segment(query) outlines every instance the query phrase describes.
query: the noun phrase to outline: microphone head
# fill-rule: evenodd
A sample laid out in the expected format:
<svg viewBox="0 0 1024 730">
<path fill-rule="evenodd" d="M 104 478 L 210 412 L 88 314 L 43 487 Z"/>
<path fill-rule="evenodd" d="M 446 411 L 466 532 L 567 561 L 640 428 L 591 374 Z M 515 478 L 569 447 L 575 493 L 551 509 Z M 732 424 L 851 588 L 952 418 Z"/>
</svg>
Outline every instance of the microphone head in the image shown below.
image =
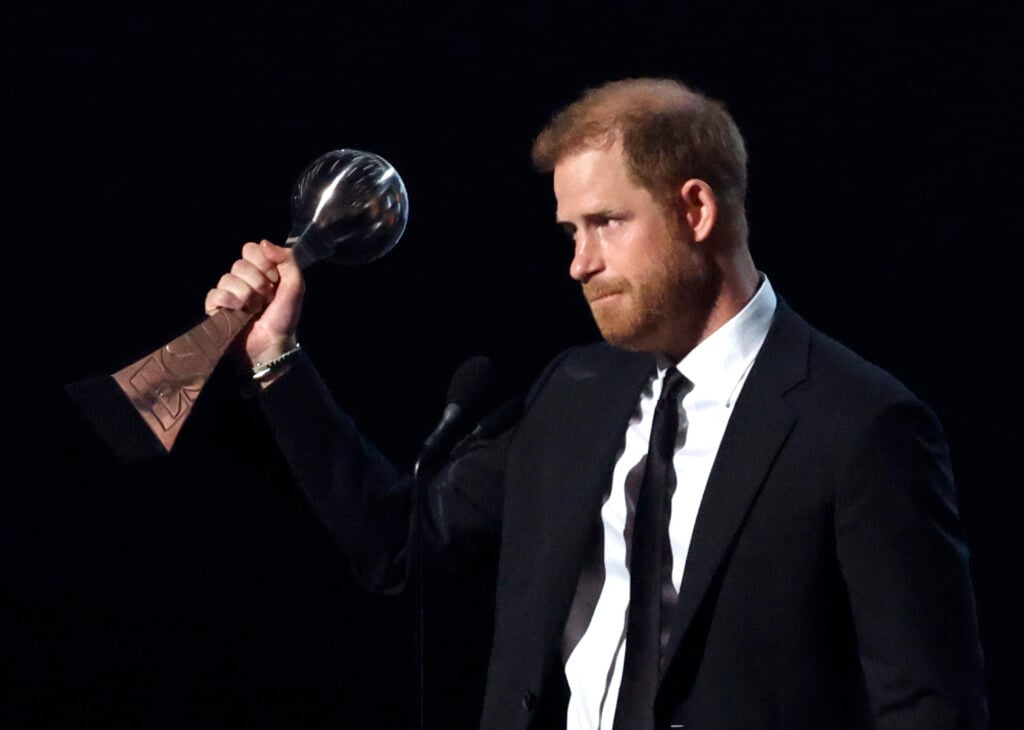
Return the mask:
<svg viewBox="0 0 1024 730">
<path fill-rule="evenodd" d="M 447 400 L 449 404 L 457 404 L 463 417 L 476 417 L 491 407 L 501 395 L 501 383 L 496 366 L 489 358 L 477 354 L 463 362 L 455 372 L 449 386 Z"/>
<path fill-rule="evenodd" d="M 466 421 L 471 423 L 479 418 L 498 401 L 502 391 L 496 367 L 489 358 L 478 355 L 465 360 L 455 372 L 450 382 L 446 406 L 441 420 L 426 440 L 415 465 L 414 476 L 419 480 L 422 465 L 436 454 L 445 445 L 457 437 L 457 430 L 465 428 Z"/>
</svg>

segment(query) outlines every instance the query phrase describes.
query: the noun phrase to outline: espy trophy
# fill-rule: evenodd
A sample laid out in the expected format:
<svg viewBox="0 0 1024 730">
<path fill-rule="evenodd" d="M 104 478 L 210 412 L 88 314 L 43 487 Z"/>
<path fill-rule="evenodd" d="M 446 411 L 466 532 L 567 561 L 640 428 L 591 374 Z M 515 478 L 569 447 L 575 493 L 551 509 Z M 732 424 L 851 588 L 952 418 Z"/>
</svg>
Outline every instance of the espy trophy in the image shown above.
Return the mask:
<svg viewBox="0 0 1024 730">
<path fill-rule="evenodd" d="M 201 391 L 229 346 L 252 319 L 252 312 L 219 309 L 186 332 L 146 356 L 108 376 L 67 386 L 68 394 L 123 463 L 170 452 Z M 392 165 L 374 153 L 350 149 L 339 149 L 324 154 L 307 166 L 295 183 L 291 198 L 292 227 L 284 245 L 291 247 L 300 269 L 325 259 L 348 265 L 368 263 L 389 252 L 403 235 L 408 218 L 408 195 L 403 181 Z"/>
</svg>

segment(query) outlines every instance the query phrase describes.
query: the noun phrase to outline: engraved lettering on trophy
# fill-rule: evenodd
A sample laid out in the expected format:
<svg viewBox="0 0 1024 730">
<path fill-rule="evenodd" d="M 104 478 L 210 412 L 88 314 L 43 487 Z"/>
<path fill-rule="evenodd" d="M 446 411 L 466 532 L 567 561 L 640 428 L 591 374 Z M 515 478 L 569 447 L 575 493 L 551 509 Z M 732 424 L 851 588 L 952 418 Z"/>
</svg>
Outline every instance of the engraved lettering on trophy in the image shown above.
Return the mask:
<svg viewBox="0 0 1024 730">
<path fill-rule="evenodd" d="M 151 414 L 165 431 L 170 430 L 188 411 L 192 401 L 184 388 L 179 387 L 166 366 L 154 355 L 144 361 L 139 369 L 127 379 L 135 394 L 131 401 Z"/>
<path fill-rule="evenodd" d="M 236 319 L 232 318 L 225 309 L 216 311 L 196 329 L 191 332 L 195 337 L 195 342 L 211 361 L 216 361 L 225 348 L 234 338 L 241 327 L 236 327 Z"/>
</svg>

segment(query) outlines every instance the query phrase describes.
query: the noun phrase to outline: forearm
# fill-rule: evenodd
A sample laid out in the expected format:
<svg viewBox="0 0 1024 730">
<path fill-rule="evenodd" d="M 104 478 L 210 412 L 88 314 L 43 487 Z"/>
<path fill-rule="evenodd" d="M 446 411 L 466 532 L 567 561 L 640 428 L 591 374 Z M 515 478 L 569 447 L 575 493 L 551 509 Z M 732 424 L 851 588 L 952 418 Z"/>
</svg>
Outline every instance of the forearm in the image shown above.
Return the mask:
<svg viewBox="0 0 1024 730">
<path fill-rule="evenodd" d="M 494 546 L 500 520 L 504 458 L 510 431 L 472 440 L 460 449 L 456 458 L 443 464 L 427 484 L 418 488 L 412 475 L 395 466 L 361 435 L 351 418 L 339 408 L 307 356 L 300 355 L 267 387 L 260 392 L 259 399 L 276 439 L 309 503 L 344 551 L 358 580 L 371 591 L 392 593 L 403 589 L 409 575 L 410 539 L 418 540 L 429 560 L 452 569 L 483 554 Z M 420 524 L 412 522 L 415 490 L 426 495 Z"/>
<path fill-rule="evenodd" d="M 402 589 L 407 578 L 406 551 L 410 527 L 412 478 L 393 465 L 361 435 L 350 417 L 339 409 L 309 359 L 304 355 L 297 358 L 275 382 L 260 393 L 259 400 L 278 444 L 308 501 L 345 553 L 358 580 L 368 589 L 377 592 L 395 592 Z"/>
</svg>

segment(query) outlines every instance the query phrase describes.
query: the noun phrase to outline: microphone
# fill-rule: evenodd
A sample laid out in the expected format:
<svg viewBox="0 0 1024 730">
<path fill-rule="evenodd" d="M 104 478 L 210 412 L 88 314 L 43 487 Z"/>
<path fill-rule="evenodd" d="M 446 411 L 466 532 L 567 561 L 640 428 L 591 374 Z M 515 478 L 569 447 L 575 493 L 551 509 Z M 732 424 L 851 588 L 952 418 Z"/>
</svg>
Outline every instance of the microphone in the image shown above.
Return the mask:
<svg viewBox="0 0 1024 730">
<path fill-rule="evenodd" d="M 449 440 L 457 429 L 466 423 L 471 423 L 489 409 L 497 399 L 501 390 L 497 369 L 489 358 L 477 354 L 461 364 L 453 376 L 449 386 L 445 409 L 439 422 L 425 441 L 414 469 L 414 476 L 418 477 L 423 464 L 436 453 L 441 445 Z"/>
<path fill-rule="evenodd" d="M 427 480 L 421 473 L 426 463 L 455 439 L 459 430 L 468 430 L 470 425 L 479 420 L 494 405 L 503 391 L 501 380 L 492 361 L 484 356 L 476 355 L 463 362 L 455 372 L 450 382 L 444 410 L 437 425 L 425 441 L 413 470 L 414 486 L 412 547 L 414 551 L 412 564 L 416 566 L 417 583 L 416 604 L 417 623 L 416 630 L 417 663 L 419 668 L 418 709 L 421 730 L 425 725 L 424 673 L 425 669 L 425 573 L 423 565 L 423 523 L 427 509 L 425 495 L 420 494 Z"/>
</svg>

